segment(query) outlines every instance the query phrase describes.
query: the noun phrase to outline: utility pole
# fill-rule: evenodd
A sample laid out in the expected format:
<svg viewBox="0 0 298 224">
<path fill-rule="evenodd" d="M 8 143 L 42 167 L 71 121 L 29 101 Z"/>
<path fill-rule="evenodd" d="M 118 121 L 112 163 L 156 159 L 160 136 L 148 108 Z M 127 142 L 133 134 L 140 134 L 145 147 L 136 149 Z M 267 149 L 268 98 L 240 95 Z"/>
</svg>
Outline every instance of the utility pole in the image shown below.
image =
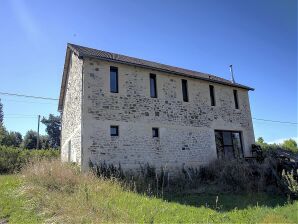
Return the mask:
<svg viewBox="0 0 298 224">
<path fill-rule="evenodd" d="M 37 136 L 37 144 L 36 148 L 39 149 L 39 134 L 40 120 L 40 115 L 38 115 L 38 123 Z"/>
</svg>

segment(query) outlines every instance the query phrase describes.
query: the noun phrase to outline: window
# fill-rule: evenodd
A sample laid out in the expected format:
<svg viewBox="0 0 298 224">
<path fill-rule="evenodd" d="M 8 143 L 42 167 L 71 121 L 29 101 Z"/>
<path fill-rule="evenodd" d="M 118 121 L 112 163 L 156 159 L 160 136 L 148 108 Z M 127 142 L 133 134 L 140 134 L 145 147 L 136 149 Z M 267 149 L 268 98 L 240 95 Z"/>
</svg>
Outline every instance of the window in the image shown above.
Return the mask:
<svg viewBox="0 0 298 224">
<path fill-rule="evenodd" d="M 118 68 L 114 67 L 110 67 L 110 92 L 114 93 L 118 93 Z"/>
<path fill-rule="evenodd" d="M 119 127 L 117 126 L 111 126 L 110 129 L 110 135 L 113 136 L 119 136 Z"/>
<path fill-rule="evenodd" d="M 234 100 L 235 104 L 235 108 L 238 109 L 239 109 L 238 96 L 237 90 L 233 90 Z"/>
<path fill-rule="evenodd" d="M 223 158 L 227 159 L 234 158 L 243 158 L 243 151 L 242 144 L 241 133 L 236 131 L 224 131 L 216 130 L 215 132 L 215 136 L 216 146 L 218 158 L 223 159 Z"/>
<path fill-rule="evenodd" d="M 209 85 L 210 94 L 211 106 L 215 106 L 215 99 L 214 86 L 213 85 Z"/>
<path fill-rule="evenodd" d="M 157 94 L 156 83 L 156 75 L 154 74 L 150 74 L 150 96 L 153 98 L 157 98 Z"/>
<path fill-rule="evenodd" d="M 182 79 L 182 90 L 183 100 L 184 102 L 188 102 L 188 91 L 187 80 Z"/>
<path fill-rule="evenodd" d="M 157 128 L 152 128 L 152 137 L 154 138 L 158 138 L 159 136 L 159 129 Z"/>
</svg>

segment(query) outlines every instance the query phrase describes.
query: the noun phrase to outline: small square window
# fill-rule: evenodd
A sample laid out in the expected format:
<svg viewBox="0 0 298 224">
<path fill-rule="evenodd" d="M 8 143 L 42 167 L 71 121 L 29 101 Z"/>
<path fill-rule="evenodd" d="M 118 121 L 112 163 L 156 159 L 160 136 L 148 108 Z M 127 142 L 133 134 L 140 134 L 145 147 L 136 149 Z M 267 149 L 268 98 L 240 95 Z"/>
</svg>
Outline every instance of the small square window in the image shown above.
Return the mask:
<svg viewBox="0 0 298 224">
<path fill-rule="evenodd" d="M 110 129 L 110 135 L 113 136 L 119 136 L 119 127 L 117 126 L 111 126 Z"/>
<path fill-rule="evenodd" d="M 154 138 L 158 138 L 159 136 L 159 129 L 157 128 L 152 128 L 152 137 Z"/>
</svg>

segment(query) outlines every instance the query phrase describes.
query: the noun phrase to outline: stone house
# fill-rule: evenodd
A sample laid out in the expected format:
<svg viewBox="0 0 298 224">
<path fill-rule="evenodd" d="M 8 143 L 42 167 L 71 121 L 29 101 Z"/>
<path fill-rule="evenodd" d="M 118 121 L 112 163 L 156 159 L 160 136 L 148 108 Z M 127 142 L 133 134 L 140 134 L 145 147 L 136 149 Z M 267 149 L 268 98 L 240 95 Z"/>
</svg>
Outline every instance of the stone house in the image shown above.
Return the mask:
<svg viewBox="0 0 298 224">
<path fill-rule="evenodd" d="M 252 88 L 212 75 L 153 62 L 76 45 L 68 43 L 67 47 L 58 109 L 61 113 L 62 120 L 61 153 L 62 161 L 69 161 L 78 163 L 83 170 L 87 170 L 90 163 L 96 164 L 103 163 L 116 165 L 121 164 L 122 169 L 129 170 L 139 169 L 140 165 L 149 164 L 158 168 L 163 167 L 169 170 L 179 169 L 183 167 L 197 167 L 217 158 L 228 158 L 247 157 L 251 156 L 251 147 L 254 142 L 254 135 L 248 93 Z"/>
</svg>

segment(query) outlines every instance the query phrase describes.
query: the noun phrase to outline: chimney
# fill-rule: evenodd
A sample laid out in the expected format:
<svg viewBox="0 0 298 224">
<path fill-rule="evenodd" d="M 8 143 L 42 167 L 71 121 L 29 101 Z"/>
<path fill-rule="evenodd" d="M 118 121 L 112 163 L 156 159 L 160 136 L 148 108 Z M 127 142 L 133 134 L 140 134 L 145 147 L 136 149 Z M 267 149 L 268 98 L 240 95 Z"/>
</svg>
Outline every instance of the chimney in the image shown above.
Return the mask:
<svg viewBox="0 0 298 224">
<path fill-rule="evenodd" d="M 231 76 L 232 80 L 232 83 L 235 83 L 234 75 L 233 70 L 233 65 L 228 66 L 230 67 Z"/>
</svg>

